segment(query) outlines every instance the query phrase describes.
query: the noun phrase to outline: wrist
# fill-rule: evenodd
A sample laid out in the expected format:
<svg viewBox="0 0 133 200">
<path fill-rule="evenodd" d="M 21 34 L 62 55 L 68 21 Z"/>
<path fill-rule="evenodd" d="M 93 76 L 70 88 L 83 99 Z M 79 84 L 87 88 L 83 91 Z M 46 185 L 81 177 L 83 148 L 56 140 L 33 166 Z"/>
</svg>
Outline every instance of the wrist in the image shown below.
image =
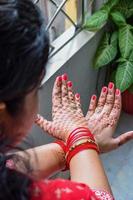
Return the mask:
<svg viewBox="0 0 133 200">
<path fill-rule="evenodd" d="M 66 146 L 64 142 L 60 140 L 58 140 L 54 142 L 54 146 L 55 144 L 56 146 L 55 152 L 54 152 L 57 159 L 59 168 L 60 170 L 64 170 L 65 171 L 64 169 L 66 169 L 66 162 L 65 158 L 66 150 Z"/>
<path fill-rule="evenodd" d="M 67 141 L 71 134 L 77 130 L 81 129 L 85 129 L 89 130 L 88 127 L 89 126 L 84 125 L 86 126 L 78 126 L 74 127 L 76 126 L 71 127 L 68 131 L 67 129 L 67 133 L 65 134 L 65 138 L 63 140 L 66 144 L 67 142 Z"/>
<path fill-rule="evenodd" d="M 82 151 L 87 150 L 94 150 L 98 153 L 99 153 L 99 149 L 97 143 L 96 143 L 93 135 L 89 130 L 88 128 L 84 127 L 81 127 L 77 128 L 71 132 L 66 142 L 67 150 L 65 158 L 66 158 L 67 167 L 69 168 L 69 165 L 71 160 L 74 156 Z"/>
</svg>

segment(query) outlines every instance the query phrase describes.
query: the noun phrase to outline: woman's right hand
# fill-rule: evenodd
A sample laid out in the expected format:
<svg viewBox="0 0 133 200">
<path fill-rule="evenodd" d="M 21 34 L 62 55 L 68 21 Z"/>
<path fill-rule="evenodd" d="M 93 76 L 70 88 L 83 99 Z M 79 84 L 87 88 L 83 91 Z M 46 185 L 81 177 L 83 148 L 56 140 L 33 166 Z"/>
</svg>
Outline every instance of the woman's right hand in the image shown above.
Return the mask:
<svg viewBox="0 0 133 200">
<path fill-rule="evenodd" d="M 38 118 L 36 120 L 36 124 L 37 124 L 47 132 L 54 137 L 55 137 L 64 141 L 66 141 L 70 133 L 75 129 L 79 127 L 84 127 L 88 128 L 88 126 L 87 121 L 83 115 L 80 105 L 76 100 L 75 102 L 75 96 L 72 90 L 72 82 L 71 82 L 67 80 L 67 76 L 65 73 L 64 75 L 57 77 L 55 82 L 54 85 L 52 97 L 52 104 L 53 102 L 52 111 L 52 116 L 53 120 L 52 121 L 48 121 L 43 118 L 44 117 L 38 116 Z"/>
<path fill-rule="evenodd" d="M 121 93 L 119 89 L 115 89 L 114 83 L 110 82 L 108 86 L 109 87 L 103 87 L 99 98 L 98 101 L 95 95 L 92 96 L 88 112 L 86 116 L 86 120 L 88 121 L 88 126 L 92 133 L 94 134 L 96 142 L 98 143 L 100 150 L 100 152 L 105 153 L 113 150 L 118 148 L 120 146 L 133 139 L 133 131 L 128 132 L 120 135 L 121 136 L 115 137 L 114 136 L 115 131 L 118 123 L 121 111 L 122 104 L 121 101 Z"/>
<path fill-rule="evenodd" d="M 133 139 L 133 131 L 130 131 L 120 135 L 121 136 L 115 137 L 114 136 L 115 132 L 119 119 L 122 105 L 121 104 L 121 93 L 119 89 L 115 89 L 115 87 L 113 83 L 109 83 L 108 87 L 103 87 L 100 96 L 98 100 L 96 95 L 92 95 L 90 102 L 88 111 L 86 115 L 86 119 L 88 123 L 88 127 L 94 136 L 97 143 L 99 147 L 101 153 L 106 153 L 113 150 L 117 149 L 120 146 L 124 144 Z M 80 105 L 80 95 L 76 100 Z"/>
</svg>

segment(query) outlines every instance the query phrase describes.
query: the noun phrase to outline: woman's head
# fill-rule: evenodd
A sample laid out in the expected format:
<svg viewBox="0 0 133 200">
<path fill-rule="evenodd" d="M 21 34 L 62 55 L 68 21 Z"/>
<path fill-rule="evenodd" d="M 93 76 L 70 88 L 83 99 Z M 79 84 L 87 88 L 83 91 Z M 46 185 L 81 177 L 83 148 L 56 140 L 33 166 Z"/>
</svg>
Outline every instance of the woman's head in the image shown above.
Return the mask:
<svg viewBox="0 0 133 200">
<path fill-rule="evenodd" d="M 49 42 L 48 37 L 45 31 L 44 21 L 37 6 L 34 5 L 31 0 L 1 0 L 0 3 L 0 134 L 0 145 L 5 142 L 6 139 L 13 140 L 14 136 L 17 138 L 17 134 L 22 135 L 30 128 L 36 113 L 37 88 L 41 80 L 45 73 L 45 67 L 48 57 L 49 46 Z"/>
</svg>

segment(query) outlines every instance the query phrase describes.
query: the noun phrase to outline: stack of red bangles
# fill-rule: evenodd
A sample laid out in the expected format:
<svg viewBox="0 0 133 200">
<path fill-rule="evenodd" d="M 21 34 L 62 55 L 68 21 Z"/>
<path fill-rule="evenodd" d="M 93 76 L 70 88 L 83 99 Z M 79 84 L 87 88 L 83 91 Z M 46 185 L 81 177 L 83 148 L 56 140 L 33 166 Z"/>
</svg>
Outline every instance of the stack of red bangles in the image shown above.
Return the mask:
<svg viewBox="0 0 133 200">
<path fill-rule="evenodd" d="M 69 165 L 72 158 L 78 153 L 84 150 L 91 149 L 92 149 L 98 152 L 99 154 L 99 149 L 97 144 L 96 143 L 93 135 L 89 130 L 88 128 L 84 127 L 79 127 L 71 132 L 66 142 L 66 145 L 64 142 L 60 141 L 56 141 L 56 143 L 60 145 L 63 150 L 65 154 L 66 162 L 66 168 L 64 169 L 69 169 Z"/>
</svg>

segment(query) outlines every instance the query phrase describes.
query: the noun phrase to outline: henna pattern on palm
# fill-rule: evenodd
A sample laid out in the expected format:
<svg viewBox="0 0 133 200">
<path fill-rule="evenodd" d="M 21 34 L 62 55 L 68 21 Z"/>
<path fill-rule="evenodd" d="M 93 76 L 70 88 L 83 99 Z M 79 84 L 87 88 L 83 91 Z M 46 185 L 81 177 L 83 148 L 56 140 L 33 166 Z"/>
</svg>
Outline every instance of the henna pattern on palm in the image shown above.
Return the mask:
<svg viewBox="0 0 133 200">
<path fill-rule="evenodd" d="M 88 127 L 94 135 L 97 143 L 98 143 L 101 152 L 107 152 L 117 148 L 132 139 L 133 139 L 133 131 L 128 132 L 123 134 L 116 138 L 113 138 L 114 133 L 120 116 L 121 108 L 121 95 L 119 90 L 114 88 L 114 84 L 111 83 L 113 87 L 103 87 L 101 92 L 100 97 L 97 104 L 97 96 L 93 95 L 90 102 L 89 109 L 86 116 L 87 124 Z M 69 131 L 69 133 L 75 128 L 79 126 L 86 126 L 86 122 L 83 117 L 83 113 L 81 108 L 80 97 L 79 93 L 74 95 L 72 88 L 72 82 L 62 81 L 62 77 L 58 77 L 55 82 L 53 92 L 52 103 L 53 101 L 52 114 L 53 120 L 52 122 L 45 120 L 42 116 L 38 116 L 36 122 L 42 129 L 55 137 L 59 138 L 64 140 Z"/>
<path fill-rule="evenodd" d="M 42 116 L 38 116 L 35 122 L 36 122 L 36 124 L 40 126 L 43 130 L 47 132 L 54 137 L 61 139 L 65 142 L 67 138 L 71 132 L 72 131 L 76 128 L 79 127 L 87 127 L 87 122 L 84 116 L 83 115 L 82 110 L 79 111 L 79 109 L 78 105 L 75 100 L 74 94 L 72 90 L 72 83 L 69 81 L 67 81 L 67 76 L 64 74 L 61 78 L 61 76 L 56 79 L 53 90 L 52 99 L 52 105 L 53 103 L 52 110 L 52 121 L 48 121 L 43 118 Z"/>
<path fill-rule="evenodd" d="M 110 83 L 108 87 L 103 87 L 97 104 L 97 98 L 94 94 L 91 99 L 89 109 L 87 113 L 86 118 L 88 122 L 88 126 L 91 131 L 95 136 L 95 138 L 99 146 L 101 152 L 108 152 L 117 148 L 121 145 L 125 143 L 129 140 L 133 138 L 133 132 L 129 132 L 120 136 L 116 138 L 113 138 L 114 133 L 120 116 L 121 110 L 121 94 L 119 89 L 115 90 L 114 85 L 113 83 Z"/>
<path fill-rule="evenodd" d="M 95 136 L 95 138 L 99 145 L 101 153 L 102 152 L 106 152 L 111 150 L 117 148 L 119 141 L 118 139 L 116 140 L 112 138 L 113 135 L 117 124 L 118 122 L 121 110 L 121 97 L 119 89 L 118 91 L 117 89 L 115 93 L 114 84 L 112 83 L 111 82 L 107 89 L 107 87 L 103 87 L 97 104 L 97 100 L 96 96 L 92 96 L 90 103 L 89 109 L 87 113 L 86 118 L 88 122 L 88 125 L 90 129 Z M 111 84 L 111 88 L 110 86 Z"/>
<path fill-rule="evenodd" d="M 113 137 L 116 127 L 117 126 L 121 111 L 121 95 L 120 90 L 114 88 L 114 83 L 109 83 L 111 84 L 107 87 L 103 87 L 98 101 L 97 103 L 97 99 L 96 95 L 92 95 L 88 111 L 86 115 L 86 119 L 88 122 L 88 127 L 94 135 L 95 139 L 99 146 L 100 152 L 103 153 L 108 152 L 115 149 L 124 144 L 130 140 L 133 139 L 133 131 L 128 132 L 120 135 L 119 137 L 115 138 Z M 80 109 L 81 105 L 80 100 L 80 95 L 78 94 L 79 95 L 74 97 L 79 106 Z"/>
</svg>

